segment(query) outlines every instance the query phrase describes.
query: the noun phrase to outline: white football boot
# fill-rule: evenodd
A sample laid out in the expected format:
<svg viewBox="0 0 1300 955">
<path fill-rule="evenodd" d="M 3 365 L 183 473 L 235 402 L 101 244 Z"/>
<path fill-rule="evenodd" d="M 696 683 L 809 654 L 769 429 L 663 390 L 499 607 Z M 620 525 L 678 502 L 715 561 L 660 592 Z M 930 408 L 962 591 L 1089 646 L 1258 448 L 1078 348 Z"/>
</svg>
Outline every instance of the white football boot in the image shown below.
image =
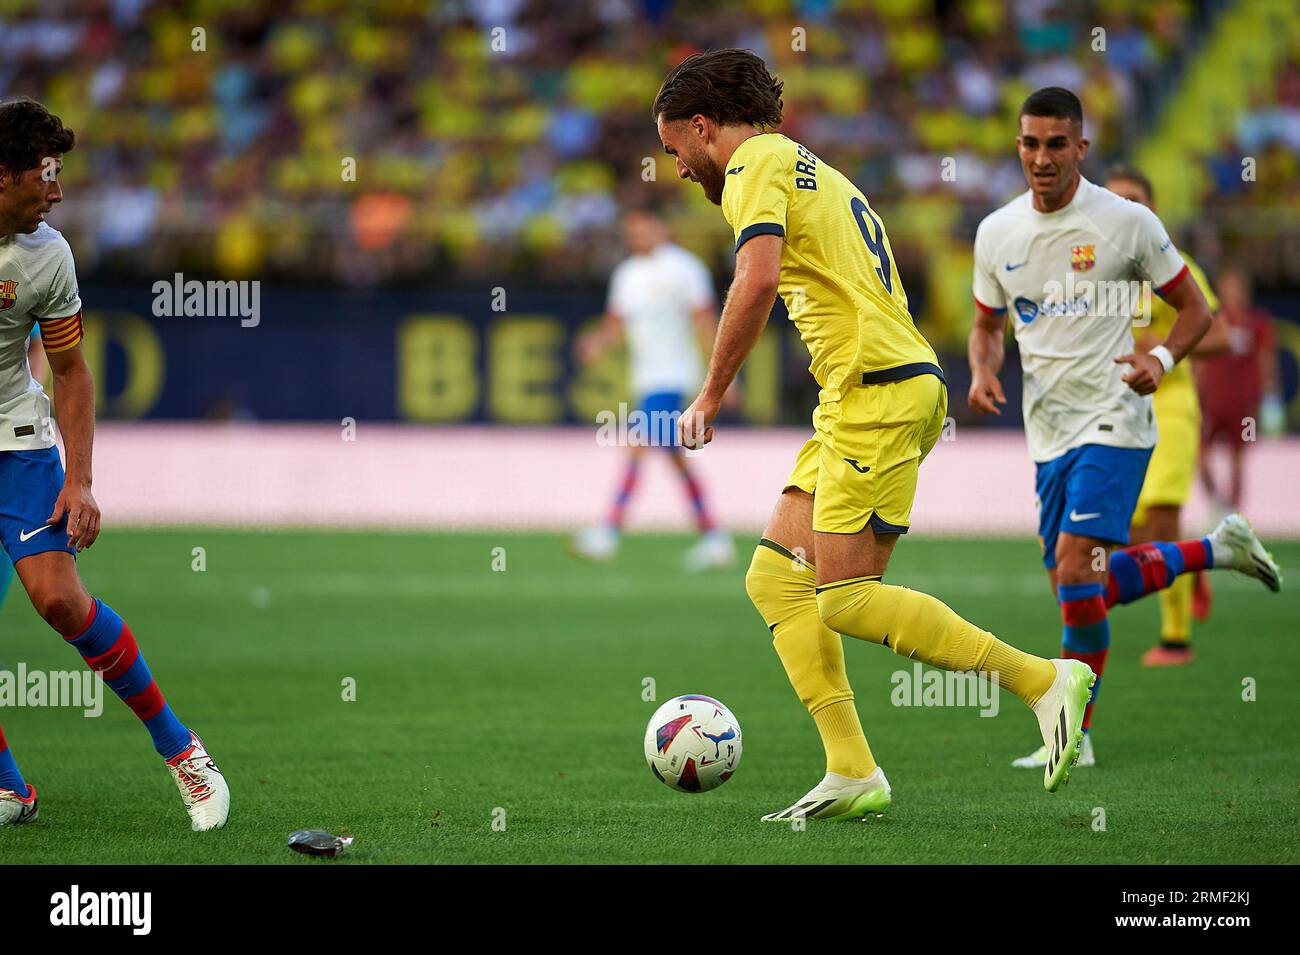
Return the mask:
<svg viewBox="0 0 1300 955">
<path fill-rule="evenodd" d="M 229 790 L 223 776 L 212 760 L 199 737 L 191 732 L 191 744 L 189 748 L 165 762 L 177 784 L 190 817 L 193 831 L 206 831 L 224 826 L 228 818 L 230 799 Z"/>
<path fill-rule="evenodd" d="M 0 826 L 20 824 L 33 821 L 37 818 L 39 813 L 36 788 L 29 783 L 29 795 L 25 798 L 20 796 L 14 791 L 0 789 Z"/>
<path fill-rule="evenodd" d="M 882 769 L 878 767 L 871 775 L 862 779 L 856 779 L 828 772 L 823 780 L 793 805 L 781 811 L 763 815 L 762 822 L 788 822 L 796 818 L 827 820 L 840 820 L 859 819 L 869 814 L 885 812 L 891 802 L 891 789 Z"/>
<path fill-rule="evenodd" d="M 1044 787 L 1050 794 L 1068 781 L 1070 768 L 1080 759 L 1080 749 L 1085 735 L 1082 730 L 1082 722 L 1096 676 L 1089 666 L 1078 660 L 1052 659 L 1052 663 L 1057 672 L 1053 684 L 1033 708 L 1044 744 L 1045 757 L 1042 763 L 1044 771 Z"/>
<path fill-rule="evenodd" d="M 582 529 L 569 540 L 568 549 L 573 556 L 595 562 L 605 562 L 610 560 L 616 555 L 619 545 L 619 532 L 606 524 Z"/>
<path fill-rule="evenodd" d="M 1279 566 L 1264 546 L 1247 520 L 1237 512 L 1224 518 L 1208 536 L 1212 544 L 1214 569 L 1229 568 L 1260 580 L 1270 591 L 1277 592 L 1281 589 L 1282 578 Z"/>
<path fill-rule="evenodd" d="M 714 530 L 703 535 L 686 553 L 683 558 L 685 569 L 696 573 L 708 569 L 723 569 L 733 566 L 736 560 L 736 550 L 730 534 L 720 530 Z"/>
<path fill-rule="evenodd" d="M 1048 747 L 1044 744 L 1031 754 L 1014 760 L 1012 766 L 1016 768 L 1023 768 L 1040 769 L 1046 765 L 1049 753 Z M 1080 768 L 1095 767 L 1095 758 L 1091 734 L 1085 732 L 1079 751 L 1079 759 L 1075 765 Z"/>
</svg>

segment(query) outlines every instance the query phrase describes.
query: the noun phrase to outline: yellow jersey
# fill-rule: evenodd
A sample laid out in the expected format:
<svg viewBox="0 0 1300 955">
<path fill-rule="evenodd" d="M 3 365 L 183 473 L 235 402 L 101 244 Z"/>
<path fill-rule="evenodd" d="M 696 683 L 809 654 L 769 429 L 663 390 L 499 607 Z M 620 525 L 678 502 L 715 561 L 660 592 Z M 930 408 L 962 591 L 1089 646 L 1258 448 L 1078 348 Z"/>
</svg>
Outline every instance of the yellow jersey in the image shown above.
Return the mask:
<svg viewBox="0 0 1300 955">
<path fill-rule="evenodd" d="M 930 372 L 942 377 L 934 350 L 915 327 L 883 224 L 860 192 L 848 179 L 803 146 L 776 132 L 755 135 L 738 146 L 727 167 L 721 205 L 725 218 L 735 232 L 737 252 L 751 237 L 766 234 L 783 236 L 779 292 L 812 360 L 808 368 L 823 390 L 823 400 L 833 400 L 855 381 L 890 381 Z"/>
<path fill-rule="evenodd" d="M 1162 394 L 1167 397 L 1176 393 L 1185 400 L 1188 393 L 1195 399 L 1195 384 L 1190 370 L 1190 357 L 1179 362 L 1162 379 L 1155 396 L 1159 398 Z M 1158 296 L 1152 296 L 1150 324 L 1144 333 L 1156 336 L 1162 342 L 1168 335 L 1177 317 L 1177 310 Z M 1188 255 L 1182 255 L 1191 276 L 1203 292 L 1212 314 L 1219 310 L 1220 304 L 1202 269 Z M 1139 337 L 1144 337 L 1143 330 L 1138 330 Z"/>
</svg>

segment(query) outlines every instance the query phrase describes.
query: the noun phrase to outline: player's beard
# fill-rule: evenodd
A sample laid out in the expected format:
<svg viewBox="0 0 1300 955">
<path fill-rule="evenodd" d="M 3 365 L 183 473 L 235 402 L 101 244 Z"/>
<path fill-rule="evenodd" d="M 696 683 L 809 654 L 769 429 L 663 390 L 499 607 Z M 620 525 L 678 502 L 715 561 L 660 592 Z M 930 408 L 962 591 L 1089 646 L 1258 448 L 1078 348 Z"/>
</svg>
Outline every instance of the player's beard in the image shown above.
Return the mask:
<svg viewBox="0 0 1300 955">
<path fill-rule="evenodd" d="M 715 165 L 700 147 L 691 147 L 685 160 L 686 164 L 702 186 L 706 198 L 714 204 L 720 205 L 725 182 L 725 172 L 721 166 Z"/>
</svg>

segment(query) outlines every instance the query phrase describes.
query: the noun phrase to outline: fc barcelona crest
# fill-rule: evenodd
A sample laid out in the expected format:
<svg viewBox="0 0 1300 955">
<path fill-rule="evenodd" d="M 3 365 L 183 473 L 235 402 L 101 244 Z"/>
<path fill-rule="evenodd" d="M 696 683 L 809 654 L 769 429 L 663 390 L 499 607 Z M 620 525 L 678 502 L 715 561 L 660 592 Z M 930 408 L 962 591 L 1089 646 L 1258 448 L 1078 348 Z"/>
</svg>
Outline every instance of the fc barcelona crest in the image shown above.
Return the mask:
<svg viewBox="0 0 1300 955">
<path fill-rule="evenodd" d="M 1071 250 L 1073 271 L 1082 272 L 1092 269 L 1095 264 L 1095 245 L 1074 246 Z"/>
<path fill-rule="evenodd" d="M 6 310 L 14 306 L 17 301 L 17 290 L 19 283 L 14 280 L 0 280 L 0 311 Z"/>
</svg>

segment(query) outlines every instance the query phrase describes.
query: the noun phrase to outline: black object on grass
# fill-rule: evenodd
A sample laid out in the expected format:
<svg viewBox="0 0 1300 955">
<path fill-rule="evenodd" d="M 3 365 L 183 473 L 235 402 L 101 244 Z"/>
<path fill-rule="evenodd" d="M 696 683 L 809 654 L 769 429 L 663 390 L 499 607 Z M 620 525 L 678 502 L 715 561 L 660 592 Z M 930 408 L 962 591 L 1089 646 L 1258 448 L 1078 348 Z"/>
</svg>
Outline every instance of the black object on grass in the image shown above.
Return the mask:
<svg viewBox="0 0 1300 955">
<path fill-rule="evenodd" d="M 288 839 L 288 846 L 295 851 L 310 855 L 336 857 L 346 849 L 353 841 L 353 836 L 336 836 L 324 830 L 305 829 L 293 832 Z"/>
</svg>

